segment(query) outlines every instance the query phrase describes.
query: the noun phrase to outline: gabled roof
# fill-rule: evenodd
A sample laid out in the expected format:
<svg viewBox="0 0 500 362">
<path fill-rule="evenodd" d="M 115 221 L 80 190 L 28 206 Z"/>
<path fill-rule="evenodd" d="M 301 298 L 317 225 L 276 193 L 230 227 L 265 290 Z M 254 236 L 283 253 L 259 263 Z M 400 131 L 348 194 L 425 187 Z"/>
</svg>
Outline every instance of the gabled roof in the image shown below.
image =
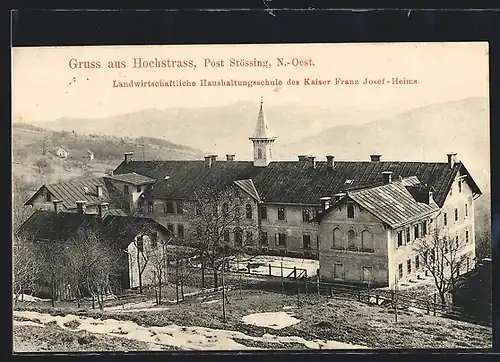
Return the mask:
<svg viewBox="0 0 500 362">
<path fill-rule="evenodd" d="M 262 201 L 261 200 L 259 195 L 252 180 L 251 179 L 248 179 L 244 180 L 238 180 L 234 181 L 235 185 L 236 185 L 253 198 L 258 202 Z"/>
<path fill-rule="evenodd" d="M 105 176 L 106 179 L 116 180 L 119 181 L 137 186 L 148 184 L 156 183 L 156 179 L 143 175 L 139 174 L 135 172 L 131 172 L 129 173 L 119 174 L 117 175 Z"/>
<path fill-rule="evenodd" d="M 353 201 L 391 227 L 396 228 L 418 218 L 430 214 L 439 210 L 439 206 L 433 201 L 429 203 L 419 202 L 414 198 L 408 189 L 407 183 L 404 181 L 397 181 L 379 186 L 369 187 L 348 192 L 345 196 L 337 201 L 325 211 L 317 215 L 311 222 L 320 222 L 332 210 L 340 204 L 344 204 L 349 201 Z"/>
<path fill-rule="evenodd" d="M 359 190 L 348 193 L 349 198 L 373 214 L 393 228 L 399 227 L 409 221 L 439 210 L 439 206 L 432 201 L 428 204 L 416 201 L 412 195 L 407 189 L 403 183 L 399 182 L 394 182 L 381 186 Z"/>
<path fill-rule="evenodd" d="M 87 201 L 87 205 L 94 205 L 103 202 L 110 202 L 110 197 L 108 191 L 108 185 L 101 176 L 96 178 L 85 178 L 66 181 L 55 184 L 50 184 L 42 185 L 35 193 L 32 197 L 25 202 L 25 205 L 31 205 L 36 197 L 45 189 L 51 193 L 55 199 L 63 201 L 63 206 L 68 209 L 76 208 L 76 201 L 82 200 L 83 201 Z M 96 185 L 102 185 L 102 196 L 98 198 Z M 88 192 L 85 191 L 87 188 Z"/>
<path fill-rule="evenodd" d="M 186 199 L 192 196 L 195 190 L 200 187 L 210 187 L 223 188 L 237 180 L 251 179 L 262 201 L 269 203 L 293 203 L 319 205 L 321 197 L 330 196 L 340 192 L 355 189 L 383 185 L 383 171 L 392 171 L 393 180 L 415 176 L 422 182 L 434 187 L 434 200 L 439 206 L 443 204 L 457 173 L 467 175 L 466 180 L 476 195 L 482 193 L 462 163 L 457 163 L 451 169 L 447 162 L 414 162 L 388 161 L 374 162 L 352 161 L 335 161 L 334 169 L 328 168 L 326 161 L 317 161 L 314 168 L 302 162 L 294 161 L 282 161 L 272 162 L 266 167 L 255 167 L 251 161 L 216 161 L 211 167 L 207 167 L 203 161 L 132 161 L 122 163 L 115 169 L 114 174 L 135 172 L 158 180 L 144 196 L 161 199 Z M 164 176 L 170 176 L 166 181 Z"/>
<path fill-rule="evenodd" d="M 263 107 L 263 101 L 261 98 L 261 102 L 258 116 L 255 128 L 253 133 L 250 139 L 273 139 L 277 138 L 274 133 L 270 130 L 267 120 L 264 114 Z"/>
</svg>

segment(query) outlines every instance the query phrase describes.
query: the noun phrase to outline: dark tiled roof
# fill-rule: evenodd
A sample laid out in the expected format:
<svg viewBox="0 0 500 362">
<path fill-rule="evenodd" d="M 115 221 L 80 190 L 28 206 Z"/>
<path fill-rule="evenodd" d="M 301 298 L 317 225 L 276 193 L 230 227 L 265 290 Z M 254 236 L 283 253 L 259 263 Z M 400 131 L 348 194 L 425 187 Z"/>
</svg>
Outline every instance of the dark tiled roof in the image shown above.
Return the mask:
<svg viewBox="0 0 500 362">
<path fill-rule="evenodd" d="M 348 197 L 367 210 L 392 227 L 395 228 L 411 220 L 439 210 L 439 206 L 434 203 L 427 204 L 422 202 L 417 202 L 402 182 L 393 182 L 385 185 L 349 192 Z"/>
<path fill-rule="evenodd" d="M 95 227 L 97 221 L 98 221 L 95 215 L 63 212 L 57 213 L 53 211 L 37 210 L 21 225 L 17 231 L 18 235 L 45 241 L 66 241 L 76 234 L 77 230 L 81 228 L 91 227 Z"/>
<path fill-rule="evenodd" d="M 82 200 L 87 201 L 87 205 L 97 204 L 103 202 L 110 202 L 110 198 L 108 192 L 107 184 L 101 176 L 97 178 L 86 178 L 78 179 L 62 182 L 55 184 L 49 184 L 41 186 L 33 196 L 26 201 L 25 205 L 30 205 L 34 199 L 42 190 L 47 189 L 54 197 L 56 199 L 63 201 L 63 206 L 68 209 L 76 208 L 76 201 Z M 102 185 L 102 196 L 98 198 L 96 185 Z"/>
<path fill-rule="evenodd" d="M 234 181 L 235 184 L 252 197 L 257 201 L 261 201 L 258 193 L 251 179 L 247 179 L 245 180 L 238 180 Z"/>
<path fill-rule="evenodd" d="M 173 199 L 178 198 L 182 199 L 191 197 L 196 189 L 203 186 L 221 188 L 237 180 L 251 179 L 263 202 L 318 204 L 321 197 L 330 196 L 342 191 L 383 184 L 382 171 L 393 171 L 393 180 L 415 176 L 422 182 L 435 187 L 434 200 L 441 207 L 457 172 L 467 175 L 467 181 L 475 193 L 481 192 L 464 166 L 459 162 L 451 169 L 447 163 L 425 162 L 390 162 L 336 161 L 333 169 L 329 169 L 325 161 L 317 161 L 315 169 L 298 161 L 282 161 L 272 162 L 266 167 L 254 167 L 252 161 L 218 161 L 210 168 L 205 165 L 203 161 L 132 161 L 127 163 L 122 162 L 113 173 L 118 174 L 136 172 L 159 180 L 145 196 L 162 199 L 169 198 Z M 164 176 L 170 176 L 166 181 Z"/>
<path fill-rule="evenodd" d="M 156 179 L 143 175 L 139 174 L 135 172 L 130 172 L 132 173 L 119 174 L 117 175 L 107 176 L 104 178 L 120 181 L 134 185 L 138 186 L 141 185 L 148 184 L 156 182 Z"/>
<path fill-rule="evenodd" d="M 153 229 L 166 229 L 152 218 L 111 215 L 106 215 L 102 222 L 97 218 L 95 214 L 85 214 L 66 212 L 57 213 L 53 211 L 38 210 L 29 218 L 24 222 L 16 232 L 18 235 L 45 241 L 58 241 L 65 242 L 75 235 L 79 229 L 88 228 L 99 230 L 105 238 L 124 247 L 130 243 L 135 233 L 142 232 Z"/>
</svg>

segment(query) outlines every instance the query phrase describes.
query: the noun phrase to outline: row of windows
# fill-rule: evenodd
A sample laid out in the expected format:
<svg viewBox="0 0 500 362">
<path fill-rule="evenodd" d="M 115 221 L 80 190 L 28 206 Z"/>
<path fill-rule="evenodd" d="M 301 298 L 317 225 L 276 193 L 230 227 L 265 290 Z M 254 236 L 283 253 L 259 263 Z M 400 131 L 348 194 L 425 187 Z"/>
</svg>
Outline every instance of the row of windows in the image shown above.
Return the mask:
<svg viewBox="0 0 500 362">
<path fill-rule="evenodd" d="M 426 219 L 420 223 L 413 225 L 413 239 L 412 239 L 411 227 L 407 227 L 403 230 L 398 231 L 397 236 L 397 246 L 400 247 L 410 244 L 412 240 L 414 240 L 427 235 L 428 233 L 428 225 L 433 222 L 431 219 L 429 223 Z"/>
<path fill-rule="evenodd" d="M 131 192 L 130 191 L 129 185 L 124 185 L 123 190 L 124 194 L 128 194 L 127 195 Z M 140 193 L 142 191 L 141 186 L 136 186 L 136 192 Z"/>
<path fill-rule="evenodd" d="M 406 277 L 417 271 L 425 268 L 428 260 L 428 253 L 427 251 L 423 254 L 422 261 L 420 255 L 416 255 L 414 260 L 414 264 L 412 264 L 412 259 L 408 259 L 406 262 Z M 470 256 L 467 256 L 464 261 L 464 264 L 460 265 L 457 261 L 456 272 L 458 277 L 460 274 L 460 269 L 463 268 L 468 272 L 471 266 L 471 260 Z M 404 267 L 402 262 L 398 266 L 398 278 L 401 280 L 404 276 Z M 435 260 L 435 252 L 433 248 L 430 252 L 431 258 L 427 267 L 431 267 Z"/>
<path fill-rule="evenodd" d="M 459 212 L 458 208 L 455 208 L 454 213 L 454 219 L 456 223 L 459 219 Z M 467 219 L 468 217 L 468 204 L 464 204 L 464 218 Z M 445 227 L 448 223 L 447 217 L 447 213 L 443 213 L 443 224 Z"/>
<path fill-rule="evenodd" d="M 355 231 L 351 229 L 347 231 L 347 245 L 345 245 L 344 240 L 344 233 L 338 228 L 333 229 L 333 240 L 332 249 L 346 249 L 354 251 L 358 251 L 359 250 L 367 252 L 374 252 L 374 248 L 373 237 L 372 233 L 368 230 L 363 230 L 361 233 L 361 243 L 359 246 L 359 241 L 357 235 Z"/>
</svg>

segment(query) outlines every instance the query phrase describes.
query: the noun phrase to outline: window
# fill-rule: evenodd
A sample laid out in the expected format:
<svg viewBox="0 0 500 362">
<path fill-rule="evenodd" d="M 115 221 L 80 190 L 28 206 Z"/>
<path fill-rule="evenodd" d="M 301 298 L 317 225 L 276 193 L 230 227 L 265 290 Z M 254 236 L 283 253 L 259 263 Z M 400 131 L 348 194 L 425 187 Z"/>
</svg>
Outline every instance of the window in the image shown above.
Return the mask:
<svg viewBox="0 0 500 362">
<path fill-rule="evenodd" d="M 230 234 L 228 229 L 225 229 L 223 232 L 223 238 L 224 242 L 227 242 L 227 244 L 230 240 Z"/>
<path fill-rule="evenodd" d="M 428 235 L 427 234 L 427 221 L 423 221 L 422 226 L 422 236 Z"/>
<path fill-rule="evenodd" d="M 411 240 L 410 227 L 407 227 L 406 230 L 406 244 L 409 244 Z"/>
<path fill-rule="evenodd" d="M 157 235 L 155 234 L 151 234 L 150 237 L 150 244 L 152 249 L 156 249 L 157 247 Z"/>
<path fill-rule="evenodd" d="M 253 242 L 253 236 L 252 231 L 246 231 L 246 243 L 248 244 L 252 244 Z"/>
<path fill-rule="evenodd" d="M 348 248 L 351 250 L 355 250 L 357 249 L 356 244 L 355 236 L 356 237 L 354 230 L 350 230 L 347 232 L 348 240 Z"/>
<path fill-rule="evenodd" d="M 463 205 L 466 206 L 464 208 L 465 212 L 465 216 L 467 219 L 468 215 L 468 204 Z"/>
<path fill-rule="evenodd" d="M 183 214 L 183 202 L 181 201 L 177 201 L 177 205 L 176 203 L 177 209 L 177 214 Z"/>
<path fill-rule="evenodd" d="M 402 279 L 403 277 L 403 265 L 401 262 L 398 266 L 398 273 L 399 279 Z"/>
<path fill-rule="evenodd" d="M 362 269 L 362 281 L 365 282 L 371 282 L 372 280 L 372 269 L 371 267 L 367 267 L 363 266 Z"/>
<path fill-rule="evenodd" d="M 262 246 L 267 246 L 268 244 L 268 233 L 266 232 L 261 232 L 260 238 L 260 242 Z"/>
<path fill-rule="evenodd" d="M 416 270 L 419 269 L 420 265 L 420 261 L 419 256 L 418 254 L 415 258 L 415 268 Z"/>
<path fill-rule="evenodd" d="M 310 210 L 308 209 L 303 209 L 302 212 L 302 221 L 304 222 L 308 222 L 310 219 Z"/>
<path fill-rule="evenodd" d="M 148 204 L 148 212 L 153 213 L 154 211 L 154 203 L 151 201 L 149 201 Z"/>
<path fill-rule="evenodd" d="M 123 190 L 124 190 L 124 194 L 129 194 L 129 187 L 128 185 L 124 185 Z"/>
<path fill-rule="evenodd" d="M 343 248 L 342 233 L 340 229 L 339 228 L 335 228 L 333 231 L 333 248 L 336 249 L 341 249 Z"/>
<path fill-rule="evenodd" d="M 284 233 L 280 233 L 276 235 L 278 235 L 278 246 L 286 247 L 286 234 Z"/>
<path fill-rule="evenodd" d="M 45 193 L 46 198 L 46 202 L 50 202 L 51 200 L 51 196 L 50 192 L 46 191 L 46 195 Z"/>
<path fill-rule="evenodd" d="M 145 212 L 144 211 L 144 203 L 142 200 L 138 202 L 138 211 L 141 213 Z"/>
<path fill-rule="evenodd" d="M 261 219 L 266 220 L 267 218 L 267 207 L 265 205 L 261 205 L 260 210 L 260 215 Z"/>
<path fill-rule="evenodd" d="M 141 192 L 141 186 L 137 186 L 136 188 L 136 192 L 139 192 L 137 193 Z"/>
<path fill-rule="evenodd" d="M 445 227 L 447 224 L 447 213 L 444 213 L 443 216 L 443 223 Z"/>
<path fill-rule="evenodd" d="M 137 248 L 139 252 L 143 252 L 144 248 L 143 236 L 138 236 L 136 240 L 137 246 Z"/>
<path fill-rule="evenodd" d="M 465 242 L 468 243 L 469 243 L 469 233 L 467 229 L 465 232 Z"/>
<path fill-rule="evenodd" d="M 184 236 L 184 226 L 181 224 L 177 225 L 177 227 L 178 237 L 183 238 Z"/>
<path fill-rule="evenodd" d="M 363 230 L 361 234 L 362 244 L 362 250 L 368 252 L 373 252 L 373 238 L 371 233 L 367 230 Z"/>
<path fill-rule="evenodd" d="M 415 224 L 417 225 L 414 225 L 414 239 L 418 239 L 420 237 L 419 234 L 419 224 Z"/>
<path fill-rule="evenodd" d="M 458 234 L 455 238 L 456 249 L 460 248 L 459 247 L 459 238 Z"/>
<path fill-rule="evenodd" d="M 240 246 L 242 245 L 243 240 L 242 229 L 238 227 L 237 227 L 234 229 L 235 245 Z"/>
<path fill-rule="evenodd" d="M 462 191 L 462 180 L 458 180 L 458 185 L 459 193 L 463 192 Z"/>
<path fill-rule="evenodd" d="M 354 218 L 354 205 L 351 203 L 350 202 L 347 206 L 347 218 Z"/>
<path fill-rule="evenodd" d="M 246 213 L 246 217 L 247 219 L 251 219 L 253 218 L 252 211 L 252 206 L 249 204 L 248 203 L 245 207 Z"/>
<path fill-rule="evenodd" d="M 310 250 L 311 248 L 311 240 L 310 235 L 306 234 L 304 234 L 303 237 L 303 250 Z"/>
<path fill-rule="evenodd" d="M 397 234 L 397 246 L 399 247 L 403 246 L 403 232 L 401 231 L 400 230 Z"/>
<path fill-rule="evenodd" d="M 167 228 L 172 236 L 174 235 L 174 226 L 173 224 L 169 224 L 168 223 Z"/>
<path fill-rule="evenodd" d="M 174 210 L 173 202 L 169 201 L 167 201 L 165 202 L 164 213 L 170 214 L 173 214 Z"/>
<path fill-rule="evenodd" d="M 258 159 L 262 159 L 263 157 L 263 153 L 261 148 L 257 148 L 257 157 Z"/>
<path fill-rule="evenodd" d="M 455 221 L 458 221 L 458 210 L 456 207 L 455 212 Z"/>
<path fill-rule="evenodd" d="M 278 220 L 285 220 L 285 208 L 278 208 Z"/>
<path fill-rule="evenodd" d="M 229 206 L 227 202 L 225 202 L 224 204 L 223 202 L 222 209 L 222 213 L 223 215 L 227 215 L 229 212 Z"/>
<path fill-rule="evenodd" d="M 407 262 L 407 275 L 410 275 L 411 273 L 411 268 L 412 270 L 411 263 L 411 259 L 408 259 Z"/>
<path fill-rule="evenodd" d="M 333 278 L 336 279 L 343 279 L 344 277 L 344 268 L 343 264 L 339 263 L 334 263 L 333 266 Z"/>
<path fill-rule="evenodd" d="M 445 235 L 443 238 L 444 252 L 444 253 L 448 253 L 448 239 Z"/>
</svg>

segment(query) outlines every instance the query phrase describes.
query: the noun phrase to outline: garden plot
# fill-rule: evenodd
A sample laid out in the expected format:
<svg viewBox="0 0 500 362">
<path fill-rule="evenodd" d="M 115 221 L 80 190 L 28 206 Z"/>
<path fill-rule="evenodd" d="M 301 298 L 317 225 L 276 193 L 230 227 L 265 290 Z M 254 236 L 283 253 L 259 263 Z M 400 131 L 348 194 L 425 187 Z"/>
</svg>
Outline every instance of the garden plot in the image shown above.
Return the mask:
<svg viewBox="0 0 500 362">
<path fill-rule="evenodd" d="M 298 268 L 297 273 L 299 274 L 303 268 L 305 269 L 308 277 L 315 276 L 319 267 L 319 260 L 304 259 L 288 257 L 272 256 L 260 255 L 252 258 L 248 257 L 240 257 L 240 259 L 232 258 L 230 261 L 230 267 L 232 271 L 243 270 L 248 270 L 249 266 L 252 274 L 266 275 L 270 275 L 269 265 L 271 265 L 271 275 L 276 276 L 281 276 L 281 266 L 283 266 L 283 276 L 286 277 L 292 272 L 294 267 Z"/>
</svg>

